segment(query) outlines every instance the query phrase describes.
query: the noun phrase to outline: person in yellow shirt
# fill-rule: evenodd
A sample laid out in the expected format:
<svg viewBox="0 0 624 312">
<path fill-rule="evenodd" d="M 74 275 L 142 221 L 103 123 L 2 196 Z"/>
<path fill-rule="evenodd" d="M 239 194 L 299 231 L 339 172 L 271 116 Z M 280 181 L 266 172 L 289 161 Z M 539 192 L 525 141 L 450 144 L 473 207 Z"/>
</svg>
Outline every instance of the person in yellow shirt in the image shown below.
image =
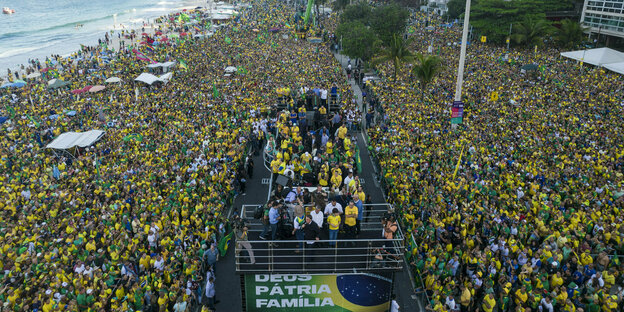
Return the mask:
<svg viewBox="0 0 624 312">
<path fill-rule="evenodd" d="M 516 305 L 519 305 L 524 306 L 526 303 L 528 299 L 528 295 L 526 291 L 526 287 L 523 285 L 522 287 L 515 292 L 515 301 Z"/>
<path fill-rule="evenodd" d="M 332 213 L 331 215 L 327 217 L 327 221 L 329 226 L 329 240 L 332 241 L 328 244 L 331 246 L 335 246 L 336 244 L 335 240 L 336 240 L 338 235 L 340 223 L 341 223 L 341 218 L 339 214 L 339 210 L 337 208 L 333 208 Z"/>
<path fill-rule="evenodd" d="M 348 131 L 344 123 L 336 130 L 336 135 L 340 140 L 344 140 L 346 137 L 347 131 Z"/>
<path fill-rule="evenodd" d="M 342 183 L 342 177 L 339 175 L 333 175 L 331 179 L 331 183 L 332 185 L 335 189 L 339 189 Z"/>
<path fill-rule="evenodd" d="M 329 178 L 327 172 L 325 172 L 321 171 L 318 175 L 319 186 L 320 185 L 325 187 L 329 184 L 328 183 Z"/>
<path fill-rule="evenodd" d="M 318 110 L 320 117 L 320 121 L 323 122 L 326 120 L 327 116 L 327 110 L 324 106 L 320 106 Z"/>
<path fill-rule="evenodd" d="M 281 161 L 277 158 L 276 158 L 271 161 L 272 174 L 273 173 L 275 174 L 279 172 L 279 169 Z"/>
<path fill-rule="evenodd" d="M 356 221 L 358 214 L 358 209 L 355 205 L 354 201 L 350 201 L 348 205 L 345 209 L 345 233 L 347 234 L 346 239 L 355 239 L 356 227 Z M 355 246 L 355 242 L 351 241 L 352 245 Z"/>
<path fill-rule="evenodd" d="M 329 140 L 326 144 L 326 151 L 328 155 L 331 155 L 333 152 L 333 143 L 330 141 Z"/>
<path fill-rule="evenodd" d="M 483 301 L 482 305 L 483 311 L 490 312 L 492 312 L 494 309 L 496 305 L 496 301 L 493 294 L 491 293 L 487 295 L 486 295 Z"/>
</svg>

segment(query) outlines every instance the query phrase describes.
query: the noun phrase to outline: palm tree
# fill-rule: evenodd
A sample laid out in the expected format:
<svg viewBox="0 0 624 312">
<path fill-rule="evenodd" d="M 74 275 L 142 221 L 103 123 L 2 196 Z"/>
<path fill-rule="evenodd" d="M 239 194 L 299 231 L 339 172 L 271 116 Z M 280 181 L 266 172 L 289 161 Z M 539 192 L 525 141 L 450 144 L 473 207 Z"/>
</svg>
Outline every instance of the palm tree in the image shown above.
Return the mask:
<svg viewBox="0 0 624 312">
<path fill-rule="evenodd" d="M 400 68 L 403 63 L 409 62 L 413 61 L 414 57 L 411 51 L 409 51 L 408 47 L 411 40 L 404 40 L 402 34 L 394 34 L 390 45 L 382 50 L 377 57 L 372 60 L 373 64 L 378 64 L 383 63 L 388 61 L 392 61 L 394 66 L 394 78 L 396 79 Z"/>
<path fill-rule="evenodd" d="M 559 44 L 563 47 L 568 48 L 574 47 L 582 41 L 584 35 L 584 31 L 588 28 L 583 26 L 577 22 L 567 19 L 560 21 L 560 27 L 555 32 L 556 39 Z"/>
<path fill-rule="evenodd" d="M 419 64 L 415 64 L 412 70 L 413 73 L 422 84 L 423 91 L 425 88 L 435 77 L 442 69 L 441 64 L 441 58 L 433 55 L 424 55 L 418 52 L 415 57 Z"/>
<path fill-rule="evenodd" d="M 511 36 L 514 41 L 519 44 L 524 44 L 528 47 L 535 45 L 539 45 L 543 42 L 542 37 L 547 34 L 551 31 L 552 27 L 548 21 L 544 19 L 536 19 L 531 16 L 527 16 L 522 22 L 518 24 L 514 24 L 514 34 Z"/>
</svg>

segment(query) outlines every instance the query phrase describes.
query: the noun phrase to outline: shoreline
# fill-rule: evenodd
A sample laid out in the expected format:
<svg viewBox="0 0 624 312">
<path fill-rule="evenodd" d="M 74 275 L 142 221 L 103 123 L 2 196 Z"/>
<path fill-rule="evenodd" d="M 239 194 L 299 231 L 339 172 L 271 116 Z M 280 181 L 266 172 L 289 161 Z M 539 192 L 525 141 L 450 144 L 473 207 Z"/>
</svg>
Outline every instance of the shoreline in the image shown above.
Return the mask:
<svg viewBox="0 0 624 312">
<path fill-rule="evenodd" d="M 106 29 L 97 33 L 95 32 L 90 35 L 97 38 L 98 41 L 105 42 L 105 35 L 109 34 L 110 41 L 108 51 L 114 48 L 113 55 L 120 52 L 119 46 L 121 41 L 126 45 L 123 47 L 131 49 L 138 47 L 141 40 L 141 33 L 145 32 L 152 36 L 160 24 L 154 22 L 159 19 L 163 19 L 172 14 L 176 14 L 185 10 L 193 10 L 201 5 L 193 6 L 181 6 L 171 9 L 160 15 L 152 17 L 142 18 L 144 24 L 136 23 L 131 20 L 124 23 L 117 23 L 109 24 Z M 16 80 L 14 73 L 18 71 L 21 80 L 26 80 L 25 76 L 33 72 L 39 72 L 39 70 L 27 61 L 0 68 L 0 86 L 9 82 L 9 75 L 7 70 L 11 71 L 12 81 Z M 88 44 L 80 43 L 78 48 L 73 51 L 60 54 L 51 51 L 46 55 L 42 57 L 29 57 L 26 59 L 38 61 L 42 68 L 48 67 L 45 63 L 46 58 L 50 60 L 56 59 L 54 56 L 59 56 L 64 59 L 77 54 L 82 51 L 82 47 L 98 48 L 97 42 L 94 44 Z M 135 40 L 128 39 L 123 36 L 119 39 L 118 35 L 122 30 L 124 33 L 133 32 L 136 34 Z M 207 3 L 198 1 L 198 4 L 202 3 L 205 10 L 216 3 L 213 1 Z M 163 32 L 164 35 L 178 32 Z M 57 68 L 58 63 L 51 66 Z M 8 57 L 13 57 L 16 55 L 12 55 Z M 142 31 L 144 27 L 145 31 Z"/>
</svg>

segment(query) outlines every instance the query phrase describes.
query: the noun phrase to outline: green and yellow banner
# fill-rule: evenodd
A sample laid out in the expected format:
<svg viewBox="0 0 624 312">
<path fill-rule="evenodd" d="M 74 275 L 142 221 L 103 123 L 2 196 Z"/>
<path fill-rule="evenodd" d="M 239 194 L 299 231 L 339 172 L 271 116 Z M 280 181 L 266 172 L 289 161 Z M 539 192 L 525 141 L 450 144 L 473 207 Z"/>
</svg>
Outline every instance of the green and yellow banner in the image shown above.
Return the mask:
<svg viewBox="0 0 624 312">
<path fill-rule="evenodd" d="M 276 311 L 307 311 L 314 312 L 321 311 L 325 312 L 342 311 L 375 312 L 386 312 L 389 307 L 392 285 L 392 279 L 390 274 L 386 275 L 355 273 L 347 274 L 249 274 L 245 275 L 245 291 L 247 312 L 261 311 L 265 312 Z"/>
</svg>

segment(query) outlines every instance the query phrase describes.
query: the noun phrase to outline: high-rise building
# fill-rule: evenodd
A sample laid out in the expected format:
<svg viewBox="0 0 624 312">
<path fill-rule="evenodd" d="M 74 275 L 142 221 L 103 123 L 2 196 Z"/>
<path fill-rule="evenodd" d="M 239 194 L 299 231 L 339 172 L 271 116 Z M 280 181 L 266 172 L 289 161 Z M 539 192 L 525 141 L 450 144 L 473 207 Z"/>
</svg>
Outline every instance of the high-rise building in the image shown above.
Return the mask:
<svg viewBox="0 0 624 312">
<path fill-rule="evenodd" d="M 624 0 L 585 0 L 581 17 L 581 22 L 584 26 L 589 28 L 589 31 L 593 34 L 603 35 L 624 38 Z"/>
<path fill-rule="evenodd" d="M 429 0 L 425 5 L 421 6 L 421 10 L 423 11 L 430 12 L 434 12 L 435 14 L 442 15 L 447 14 L 448 10 L 447 4 L 449 0 Z"/>
</svg>

